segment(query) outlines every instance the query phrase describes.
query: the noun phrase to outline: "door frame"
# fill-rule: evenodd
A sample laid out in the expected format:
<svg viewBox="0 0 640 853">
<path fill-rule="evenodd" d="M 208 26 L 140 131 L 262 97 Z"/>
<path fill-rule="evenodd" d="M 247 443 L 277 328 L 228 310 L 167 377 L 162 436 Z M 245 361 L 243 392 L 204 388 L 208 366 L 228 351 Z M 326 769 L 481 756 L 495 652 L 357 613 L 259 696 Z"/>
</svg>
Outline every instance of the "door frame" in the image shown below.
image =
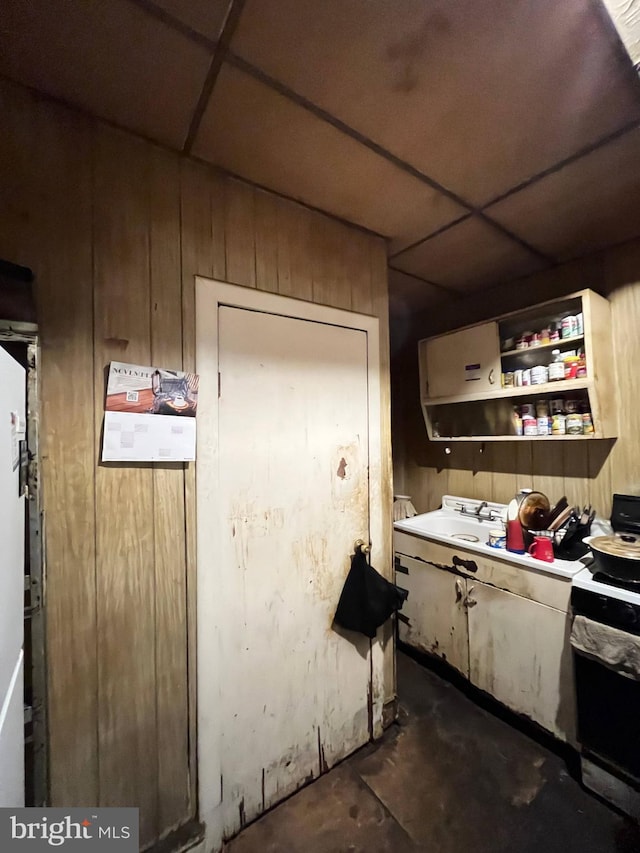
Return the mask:
<svg viewBox="0 0 640 853">
<path fill-rule="evenodd" d="M 42 487 L 40 479 L 39 427 L 40 413 L 39 393 L 40 371 L 40 348 L 37 324 L 0 320 L 0 342 L 23 343 L 27 346 L 27 385 L 26 394 L 27 440 L 30 455 L 27 476 L 27 488 L 31 606 L 30 619 L 31 626 L 33 703 L 31 709 L 34 766 L 33 777 L 34 805 L 39 808 L 49 804 L 47 699 L 45 592 L 45 569 L 43 539 L 44 519 L 42 508 Z"/>
<path fill-rule="evenodd" d="M 380 565 L 385 553 L 382 495 L 380 486 L 382 471 L 380 357 L 379 321 L 377 317 L 348 311 L 207 278 L 196 276 L 196 326 L 195 335 L 196 371 L 200 376 L 197 429 L 196 493 L 197 637 L 196 645 L 197 689 L 197 754 L 199 818 L 206 826 L 206 849 L 217 848 L 221 840 L 221 827 L 215 811 L 222 799 L 220 740 L 220 723 L 216 713 L 220 688 L 214 629 L 223 624 L 224 614 L 218 611 L 216 597 L 216 555 L 220 550 L 218 527 L 207 520 L 219 517 L 220 507 L 217 485 L 218 459 L 218 323 L 220 306 L 232 307 L 347 328 L 365 332 L 367 337 L 367 361 L 369 448 L 369 533 L 372 563 Z M 371 647 L 371 655 L 382 669 L 382 650 L 374 640 Z M 383 700 L 382 695 L 379 702 L 381 716 Z"/>
</svg>

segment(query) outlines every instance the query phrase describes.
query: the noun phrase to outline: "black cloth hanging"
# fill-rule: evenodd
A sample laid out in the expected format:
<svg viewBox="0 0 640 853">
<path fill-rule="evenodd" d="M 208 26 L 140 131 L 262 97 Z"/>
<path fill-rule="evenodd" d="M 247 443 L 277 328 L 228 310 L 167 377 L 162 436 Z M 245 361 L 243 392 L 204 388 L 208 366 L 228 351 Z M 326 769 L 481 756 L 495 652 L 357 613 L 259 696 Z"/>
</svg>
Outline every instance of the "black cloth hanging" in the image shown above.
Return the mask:
<svg viewBox="0 0 640 853">
<path fill-rule="evenodd" d="M 351 561 L 351 567 L 343 588 L 336 612 L 334 621 L 344 628 L 359 632 L 370 638 L 375 637 L 377 628 L 385 622 L 394 611 L 401 609 L 408 595 L 408 591 L 398 587 L 381 576 L 368 562 L 362 549 L 358 548 Z"/>
</svg>

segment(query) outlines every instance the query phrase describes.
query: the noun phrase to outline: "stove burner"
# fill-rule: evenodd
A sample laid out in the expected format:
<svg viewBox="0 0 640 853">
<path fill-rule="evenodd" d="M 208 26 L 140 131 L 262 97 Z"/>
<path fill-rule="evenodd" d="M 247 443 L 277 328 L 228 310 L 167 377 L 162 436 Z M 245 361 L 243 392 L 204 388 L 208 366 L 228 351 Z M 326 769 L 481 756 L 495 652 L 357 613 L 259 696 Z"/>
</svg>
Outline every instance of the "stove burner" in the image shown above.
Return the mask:
<svg viewBox="0 0 640 853">
<path fill-rule="evenodd" d="M 622 581 L 611 577 L 601 572 L 595 572 L 593 575 L 593 579 L 598 582 L 615 587 L 626 589 L 632 592 L 640 592 L 640 579 L 637 581 Z"/>
</svg>

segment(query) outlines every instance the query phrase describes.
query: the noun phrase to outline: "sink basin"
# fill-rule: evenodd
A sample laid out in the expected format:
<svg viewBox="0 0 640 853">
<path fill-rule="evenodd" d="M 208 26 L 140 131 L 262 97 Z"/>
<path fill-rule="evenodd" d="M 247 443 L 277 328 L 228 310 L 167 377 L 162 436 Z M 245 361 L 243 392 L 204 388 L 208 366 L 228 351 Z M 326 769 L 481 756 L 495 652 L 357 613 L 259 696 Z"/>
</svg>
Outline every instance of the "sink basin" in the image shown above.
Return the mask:
<svg viewBox="0 0 640 853">
<path fill-rule="evenodd" d="M 394 523 L 394 529 L 408 533 L 452 547 L 459 548 L 544 572 L 570 578 L 585 567 L 580 561 L 567 561 L 557 559 L 550 563 L 535 559 L 529 554 L 522 555 L 488 545 L 489 531 L 502 529 L 503 525 L 499 519 L 491 521 L 461 514 L 457 508 L 462 504 L 473 507 L 481 505 L 479 501 L 467 498 L 443 496 L 443 509 L 437 510 Z M 489 503 L 483 511 L 493 510 L 496 514 L 505 510 L 505 505 Z"/>
</svg>

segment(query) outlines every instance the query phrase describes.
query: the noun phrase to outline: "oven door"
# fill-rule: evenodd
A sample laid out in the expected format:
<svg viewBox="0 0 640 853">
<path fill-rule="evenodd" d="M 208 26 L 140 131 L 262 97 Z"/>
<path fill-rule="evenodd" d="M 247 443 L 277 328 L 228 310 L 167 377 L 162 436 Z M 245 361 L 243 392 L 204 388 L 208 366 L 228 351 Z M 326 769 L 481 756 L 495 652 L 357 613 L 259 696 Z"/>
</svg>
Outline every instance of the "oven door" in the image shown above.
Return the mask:
<svg viewBox="0 0 640 853">
<path fill-rule="evenodd" d="M 640 682 L 617 673 L 600 662 L 574 652 L 578 725 L 578 738 L 584 755 L 591 758 L 617 776 L 636 787 L 640 774 Z"/>
</svg>

